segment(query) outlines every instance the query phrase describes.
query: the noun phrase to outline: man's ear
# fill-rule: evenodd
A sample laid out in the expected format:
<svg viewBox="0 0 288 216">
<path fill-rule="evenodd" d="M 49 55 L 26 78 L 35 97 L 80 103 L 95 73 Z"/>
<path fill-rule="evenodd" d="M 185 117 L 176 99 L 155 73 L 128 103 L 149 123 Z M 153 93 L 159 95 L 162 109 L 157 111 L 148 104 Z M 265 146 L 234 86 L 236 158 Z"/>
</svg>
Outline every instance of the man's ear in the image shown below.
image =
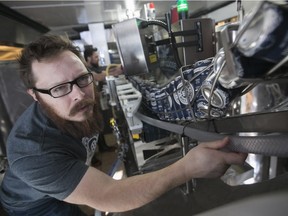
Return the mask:
<svg viewBox="0 0 288 216">
<path fill-rule="evenodd" d="M 32 89 L 28 89 L 27 92 L 35 101 L 38 101 L 34 90 Z"/>
</svg>

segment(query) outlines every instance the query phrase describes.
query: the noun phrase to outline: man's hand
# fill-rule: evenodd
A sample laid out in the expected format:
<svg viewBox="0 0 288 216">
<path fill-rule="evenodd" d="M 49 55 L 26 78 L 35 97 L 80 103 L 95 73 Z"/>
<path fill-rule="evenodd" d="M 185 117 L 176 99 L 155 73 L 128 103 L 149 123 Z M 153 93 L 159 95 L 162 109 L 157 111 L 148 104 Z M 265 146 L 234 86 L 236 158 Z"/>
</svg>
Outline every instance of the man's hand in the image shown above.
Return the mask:
<svg viewBox="0 0 288 216">
<path fill-rule="evenodd" d="M 103 70 L 102 73 L 97 73 L 93 72 L 93 76 L 95 81 L 104 81 L 106 76 L 105 70 L 104 72 Z"/>
<path fill-rule="evenodd" d="M 117 76 L 123 73 L 122 66 L 120 65 L 116 65 L 118 66 L 113 66 L 109 68 L 109 75 L 113 76 Z"/>
<path fill-rule="evenodd" d="M 108 70 L 108 74 L 111 76 L 117 76 L 123 73 L 123 70 L 121 65 L 111 65 L 113 66 L 109 66 Z M 105 70 L 104 70 L 100 73 L 93 73 L 94 80 L 96 81 L 100 81 L 100 82 L 105 80 L 106 76 L 107 75 Z"/>
<path fill-rule="evenodd" d="M 244 163 L 247 156 L 247 154 L 242 153 L 226 152 L 220 150 L 225 147 L 229 142 L 228 138 L 213 142 L 201 143 L 196 147 L 189 151 L 182 161 L 179 161 L 182 165 L 184 167 L 185 173 L 187 179 L 194 178 L 208 178 L 219 177 L 225 173 L 225 172 L 231 164 L 235 164 L 240 165 Z"/>
</svg>

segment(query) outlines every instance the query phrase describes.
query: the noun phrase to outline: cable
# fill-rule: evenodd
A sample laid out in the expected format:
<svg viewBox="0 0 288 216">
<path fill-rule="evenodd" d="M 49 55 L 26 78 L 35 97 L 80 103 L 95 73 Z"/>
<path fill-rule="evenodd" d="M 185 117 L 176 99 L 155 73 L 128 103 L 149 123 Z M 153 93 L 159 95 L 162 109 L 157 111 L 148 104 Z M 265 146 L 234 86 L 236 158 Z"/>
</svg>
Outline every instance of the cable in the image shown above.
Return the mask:
<svg viewBox="0 0 288 216">
<path fill-rule="evenodd" d="M 178 68 L 181 68 L 182 66 L 182 64 L 179 56 L 178 51 L 175 45 L 176 44 L 176 40 L 174 36 L 172 31 L 170 29 L 170 32 L 168 26 L 165 22 L 158 20 L 150 20 L 148 21 L 144 21 L 140 23 L 141 27 L 144 28 L 148 27 L 150 25 L 157 25 L 162 27 L 163 28 L 169 33 L 171 45 L 176 64 L 177 64 Z"/>
</svg>

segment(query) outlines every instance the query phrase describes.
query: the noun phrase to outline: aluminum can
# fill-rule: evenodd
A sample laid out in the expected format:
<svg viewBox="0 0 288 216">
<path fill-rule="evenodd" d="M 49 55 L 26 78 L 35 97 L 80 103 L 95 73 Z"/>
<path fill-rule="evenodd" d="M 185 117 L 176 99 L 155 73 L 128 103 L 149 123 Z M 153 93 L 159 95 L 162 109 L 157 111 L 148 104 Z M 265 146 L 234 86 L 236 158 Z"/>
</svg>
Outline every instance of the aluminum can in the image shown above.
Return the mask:
<svg viewBox="0 0 288 216">
<path fill-rule="evenodd" d="M 145 91 L 144 89 L 145 93 L 146 94 L 142 94 L 142 99 L 144 96 L 145 105 L 148 106 L 149 106 L 151 100 L 150 93 L 152 87 L 147 83 L 145 85 Z"/>
<path fill-rule="evenodd" d="M 200 60 L 194 63 L 194 74 L 195 74 L 202 71 L 207 67 L 211 65 L 213 62 L 213 58 L 209 58 L 201 60 Z"/>
<path fill-rule="evenodd" d="M 171 116 L 173 120 L 182 120 L 184 118 L 183 115 L 181 108 L 180 102 L 177 93 L 177 84 L 175 79 L 168 84 L 169 93 L 171 100 L 171 105 L 172 103 L 171 110 Z"/>
<path fill-rule="evenodd" d="M 158 89 L 154 87 L 155 88 L 151 88 L 150 91 L 150 106 L 147 107 L 151 107 L 153 113 L 154 112 L 156 114 L 158 110 L 157 106 L 156 97 L 156 92 Z"/>
<path fill-rule="evenodd" d="M 201 93 L 205 99 L 205 100 L 209 102 L 210 101 L 212 106 L 217 108 L 224 109 L 226 108 L 230 101 L 230 95 L 228 90 L 223 88 L 216 79 L 216 74 L 213 70 L 207 78 L 206 78 L 202 84 L 201 89 Z M 213 90 L 213 86 L 214 84 L 214 88 Z"/>
<path fill-rule="evenodd" d="M 211 117 L 216 118 L 221 116 L 225 113 L 224 112 L 221 108 L 217 107 L 214 107 L 212 103 L 211 102 L 210 107 L 209 109 L 209 101 L 207 95 L 203 94 L 206 92 L 204 90 L 208 88 L 208 90 L 211 89 L 215 76 L 215 74 L 213 77 L 213 71 L 214 73 L 213 66 L 213 60 L 211 57 L 210 59 L 199 61 L 195 63 L 196 67 L 194 69 L 194 78 L 192 81 L 193 85 L 194 83 L 195 91 L 195 101 L 193 105 L 195 118 L 199 120 L 205 119 Z M 219 106 L 219 104 L 223 106 L 226 102 L 227 98 L 225 98 L 226 94 L 225 93 L 223 97 L 222 90 L 221 89 L 220 98 L 223 99 L 219 102 L 220 101 L 215 101 L 214 105 L 215 104 Z M 210 113 L 209 115 L 209 112 L 208 114 L 210 108 Z"/>
<path fill-rule="evenodd" d="M 172 85 L 175 85 L 170 83 L 174 82 L 173 81 L 169 83 L 165 86 L 165 94 L 167 99 L 166 104 L 166 106 L 169 106 L 169 112 L 167 114 L 168 116 L 167 120 L 171 121 L 175 121 L 176 119 L 175 113 L 174 115 L 175 109 L 173 99 L 173 89 Z"/>
<path fill-rule="evenodd" d="M 209 58 L 204 60 L 198 61 L 194 64 L 193 77 L 191 81 L 195 89 L 195 92 L 198 92 L 202 84 L 211 72 L 213 69 L 213 58 Z"/>
<path fill-rule="evenodd" d="M 157 115 L 159 118 L 159 119 L 163 120 L 165 119 L 163 113 L 164 109 L 163 108 L 163 101 L 162 103 L 163 92 L 160 91 L 162 90 L 158 90 L 155 92 L 155 96 L 157 107 Z"/>
<path fill-rule="evenodd" d="M 193 116 L 193 109 L 191 105 L 192 100 L 193 102 L 194 94 L 194 88 L 192 84 L 187 80 L 183 79 L 181 76 L 177 76 L 179 77 L 176 77 L 175 82 L 176 92 L 174 92 L 175 101 L 180 105 L 180 108 L 183 115 L 183 119 L 180 120 L 191 120 Z"/>
<path fill-rule="evenodd" d="M 181 69 L 181 73 L 183 74 L 183 78 L 188 81 L 191 82 L 189 81 L 193 78 L 194 70 L 193 71 L 194 67 L 193 65 L 186 65 L 188 66 L 183 66 Z"/>
<path fill-rule="evenodd" d="M 164 114 L 163 112 L 164 118 L 165 120 L 170 121 L 171 119 L 171 104 L 172 102 L 170 96 L 167 92 L 167 86 L 166 86 L 161 89 L 161 92 L 163 92 L 163 97 L 161 98 L 162 100 L 163 110 Z"/>
<path fill-rule="evenodd" d="M 157 114 L 159 118 L 159 119 L 164 120 L 169 120 L 170 118 L 170 105 L 169 98 L 167 97 L 168 95 L 166 91 L 166 87 L 164 87 L 159 90 L 157 90 L 155 95 L 157 106 Z"/>
<path fill-rule="evenodd" d="M 208 109 L 209 111 L 209 106 L 208 101 L 204 98 L 202 94 L 199 94 L 196 99 L 196 102 L 194 106 L 194 114 L 197 120 L 203 120 L 209 118 L 218 118 L 224 115 L 224 111 L 222 109 L 216 108 L 212 106 L 210 106 L 210 114 L 209 116 Z"/>
<path fill-rule="evenodd" d="M 261 4 L 256 8 L 248 15 L 244 19 L 239 27 L 239 32 L 243 32 L 238 41 L 236 45 L 240 53 L 247 57 L 251 57 L 261 59 L 270 62 L 277 63 L 286 57 L 288 53 L 288 11 L 287 7 L 277 4 L 270 2 L 261 2 Z"/>
</svg>

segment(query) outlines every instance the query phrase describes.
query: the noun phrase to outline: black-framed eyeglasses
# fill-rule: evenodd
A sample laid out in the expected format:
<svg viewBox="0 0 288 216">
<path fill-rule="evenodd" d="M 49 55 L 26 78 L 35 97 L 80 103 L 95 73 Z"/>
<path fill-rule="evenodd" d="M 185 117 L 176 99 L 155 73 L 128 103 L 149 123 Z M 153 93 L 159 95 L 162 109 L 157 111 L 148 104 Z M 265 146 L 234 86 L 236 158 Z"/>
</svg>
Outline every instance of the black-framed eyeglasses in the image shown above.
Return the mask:
<svg viewBox="0 0 288 216">
<path fill-rule="evenodd" d="M 35 87 L 32 89 L 41 93 L 48 94 L 54 98 L 58 98 L 64 96 L 68 94 L 72 91 L 74 83 L 75 84 L 80 88 L 83 88 L 87 86 L 93 82 L 94 78 L 93 79 L 93 74 L 89 72 L 89 73 L 84 74 L 72 81 L 63 83 L 55 86 L 47 90 L 48 89 L 39 89 Z"/>
</svg>

